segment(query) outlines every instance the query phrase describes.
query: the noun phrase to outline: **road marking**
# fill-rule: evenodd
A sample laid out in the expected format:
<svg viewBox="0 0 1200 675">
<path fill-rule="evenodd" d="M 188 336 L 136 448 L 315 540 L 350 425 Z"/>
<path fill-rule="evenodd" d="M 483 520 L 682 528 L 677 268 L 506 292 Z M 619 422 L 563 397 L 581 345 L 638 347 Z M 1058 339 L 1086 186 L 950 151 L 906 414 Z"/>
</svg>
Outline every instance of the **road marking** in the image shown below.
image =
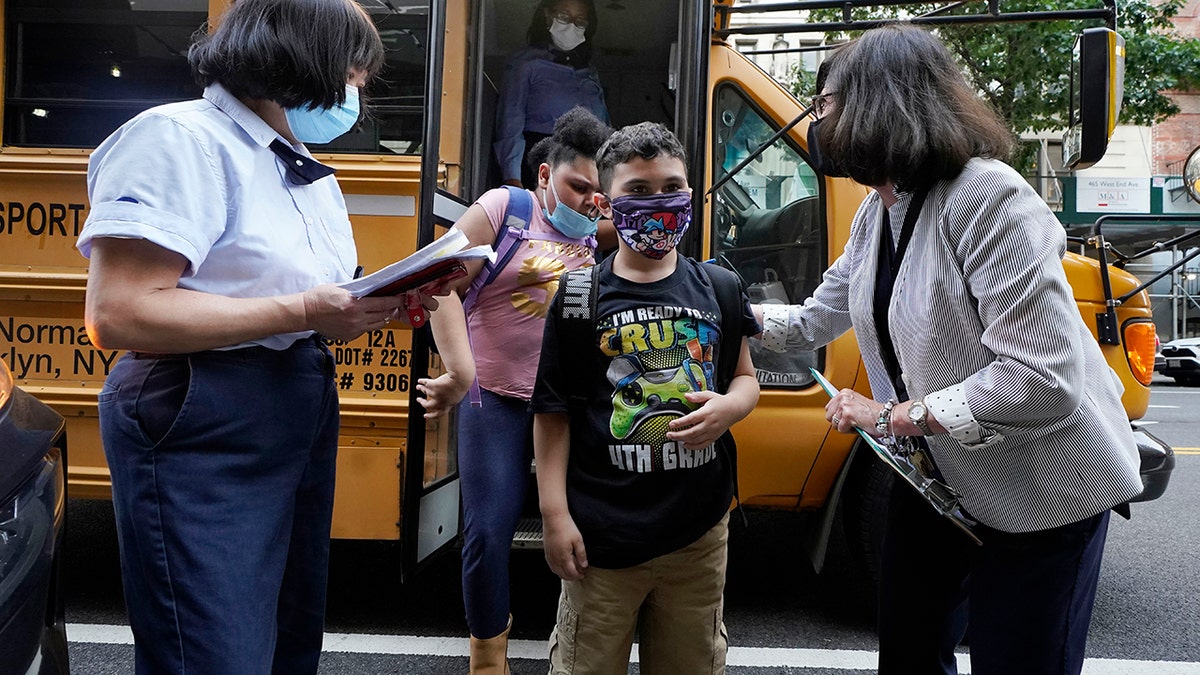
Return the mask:
<svg viewBox="0 0 1200 675">
<path fill-rule="evenodd" d="M 762 667 L 816 668 L 873 671 L 877 668 L 878 652 L 865 650 L 734 647 L 728 649 L 727 666 Z M 443 637 L 326 633 L 324 637 L 324 651 L 343 653 L 453 657 L 469 657 L 469 640 L 464 637 Z M 1086 675 L 1200 675 L 1200 662 L 1139 661 L 1135 660 L 1088 658 L 1082 671 Z M 68 624 L 67 633 L 70 643 L 133 645 L 133 636 L 128 626 L 93 624 Z M 509 658 L 543 660 L 547 658 L 547 642 L 543 640 L 509 640 Z M 958 671 L 965 674 L 970 673 L 969 655 L 956 653 Z M 637 661 L 637 644 L 634 644 L 631 659 Z"/>
<path fill-rule="evenodd" d="M 1200 448 L 1192 448 L 1173 448 L 1174 454 L 1195 455 L 1200 455 Z"/>
<path fill-rule="evenodd" d="M 1146 407 L 1151 408 L 1158 408 L 1173 409 L 1177 409 L 1181 407 L 1177 405 L 1160 405 L 1150 404 Z"/>
</svg>

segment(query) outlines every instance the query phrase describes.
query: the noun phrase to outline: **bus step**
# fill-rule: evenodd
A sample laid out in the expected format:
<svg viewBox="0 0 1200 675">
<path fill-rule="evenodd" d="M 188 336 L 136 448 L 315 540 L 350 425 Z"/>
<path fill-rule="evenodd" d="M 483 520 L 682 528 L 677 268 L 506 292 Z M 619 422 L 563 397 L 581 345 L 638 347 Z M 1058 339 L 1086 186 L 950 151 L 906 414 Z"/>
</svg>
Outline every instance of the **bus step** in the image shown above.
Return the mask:
<svg viewBox="0 0 1200 675">
<path fill-rule="evenodd" d="M 539 549 L 543 548 L 543 531 L 541 518 L 538 517 L 520 518 L 512 544 L 512 548 L 517 549 Z"/>
</svg>

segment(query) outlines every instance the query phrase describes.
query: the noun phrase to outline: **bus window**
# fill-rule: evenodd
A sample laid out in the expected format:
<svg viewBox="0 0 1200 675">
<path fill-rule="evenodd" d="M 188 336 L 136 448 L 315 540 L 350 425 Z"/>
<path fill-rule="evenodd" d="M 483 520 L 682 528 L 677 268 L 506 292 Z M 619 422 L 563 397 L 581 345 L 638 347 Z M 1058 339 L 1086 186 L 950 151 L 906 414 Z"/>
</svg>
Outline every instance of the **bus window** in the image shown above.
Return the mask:
<svg viewBox="0 0 1200 675">
<path fill-rule="evenodd" d="M 155 0 L 133 3 L 123 0 L 6 0 L 5 4 L 5 57 L 4 146 L 92 148 L 133 115 L 155 105 L 198 97 L 201 91 L 191 77 L 185 54 L 192 36 L 207 20 L 208 0 Z"/>
<path fill-rule="evenodd" d="M 93 148 L 114 130 L 141 111 L 160 104 L 198 98 L 202 91 L 192 78 L 186 55 L 194 34 L 208 23 L 209 0 L 6 0 L 5 4 L 5 69 L 4 142 L 5 146 Z M 385 69 L 369 88 L 370 112 L 353 131 L 329 144 L 310 146 L 313 151 L 359 153 L 419 154 L 422 130 L 427 4 L 420 0 L 391 0 L 385 3 L 365 0 L 361 3 L 377 23 L 387 51 Z"/>
<path fill-rule="evenodd" d="M 358 0 L 371 16 L 380 32 L 386 52 L 386 62 L 383 70 L 367 89 L 368 113 L 351 132 L 323 145 L 308 144 L 311 151 L 318 152 L 402 154 L 409 155 L 419 154 L 424 122 L 424 88 L 428 11 L 428 2 L 424 0 Z"/>
<path fill-rule="evenodd" d="M 744 279 L 752 302 L 789 304 L 803 302 L 816 288 L 826 267 L 826 232 L 818 176 L 798 150 L 785 137 L 776 140 L 715 193 L 713 255 L 730 262 Z M 718 179 L 734 168 L 778 130 L 733 84 L 721 84 L 715 94 L 713 173 Z M 808 367 L 822 368 L 823 352 L 797 351 L 779 354 L 760 348 L 757 341 L 752 341 L 753 357 L 761 383 L 767 386 L 804 387 L 812 383 Z"/>
</svg>

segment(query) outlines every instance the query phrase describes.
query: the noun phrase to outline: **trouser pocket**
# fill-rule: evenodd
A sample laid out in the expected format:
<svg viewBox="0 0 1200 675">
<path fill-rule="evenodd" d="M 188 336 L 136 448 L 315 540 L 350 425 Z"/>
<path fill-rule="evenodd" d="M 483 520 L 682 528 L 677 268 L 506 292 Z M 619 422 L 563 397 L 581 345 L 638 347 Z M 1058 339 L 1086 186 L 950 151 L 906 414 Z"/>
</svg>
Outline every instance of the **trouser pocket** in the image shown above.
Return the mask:
<svg viewBox="0 0 1200 675">
<path fill-rule="evenodd" d="M 561 594 L 557 614 L 556 625 L 550 637 L 550 675 L 569 675 L 574 672 L 575 663 L 577 630 L 579 617 L 576 611 L 567 602 L 565 587 Z"/>
<path fill-rule="evenodd" d="M 190 387 L 191 371 L 187 358 L 160 358 L 155 361 L 145 379 L 135 406 L 135 412 L 137 423 L 148 441 L 153 445 L 161 443 L 175 424 L 180 415 Z"/>
</svg>

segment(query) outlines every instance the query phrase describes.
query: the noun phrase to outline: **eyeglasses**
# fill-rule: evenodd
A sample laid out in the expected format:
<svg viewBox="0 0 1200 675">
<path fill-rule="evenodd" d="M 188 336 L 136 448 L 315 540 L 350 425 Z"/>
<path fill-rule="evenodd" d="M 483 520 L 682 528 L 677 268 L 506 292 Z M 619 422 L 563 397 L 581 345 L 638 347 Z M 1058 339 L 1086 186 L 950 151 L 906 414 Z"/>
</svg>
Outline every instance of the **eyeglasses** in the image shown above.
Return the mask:
<svg viewBox="0 0 1200 675">
<path fill-rule="evenodd" d="M 586 30 L 589 25 L 588 19 L 586 16 L 576 17 L 565 11 L 553 15 L 553 19 L 565 23 L 573 24 L 578 28 Z"/>
<path fill-rule="evenodd" d="M 839 92 L 829 92 L 812 97 L 812 111 L 816 118 L 823 118 L 837 100 L 832 97 Z"/>
</svg>

